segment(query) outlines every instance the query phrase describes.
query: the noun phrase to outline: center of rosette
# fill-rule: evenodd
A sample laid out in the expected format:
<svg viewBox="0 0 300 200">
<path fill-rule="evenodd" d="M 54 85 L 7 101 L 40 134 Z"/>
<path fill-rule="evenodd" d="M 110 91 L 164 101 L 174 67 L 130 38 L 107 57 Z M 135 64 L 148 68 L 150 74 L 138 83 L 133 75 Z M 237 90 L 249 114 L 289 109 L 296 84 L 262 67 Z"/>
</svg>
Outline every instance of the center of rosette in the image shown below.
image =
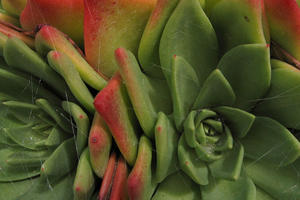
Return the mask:
<svg viewBox="0 0 300 200">
<path fill-rule="evenodd" d="M 218 159 L 222 157 L 222 153 L 233 148 L 233 140 L 232 135 L 230 130 L 223 121 L 221 116 L 220 116 L 215 112 L 208 109 L 202 109 L 202 110 L 190 112 L 184 124 L 184 137 L 188 146 L 194 149 L 199 159 L 207 162 L 211 162 Z"/>
</svg>

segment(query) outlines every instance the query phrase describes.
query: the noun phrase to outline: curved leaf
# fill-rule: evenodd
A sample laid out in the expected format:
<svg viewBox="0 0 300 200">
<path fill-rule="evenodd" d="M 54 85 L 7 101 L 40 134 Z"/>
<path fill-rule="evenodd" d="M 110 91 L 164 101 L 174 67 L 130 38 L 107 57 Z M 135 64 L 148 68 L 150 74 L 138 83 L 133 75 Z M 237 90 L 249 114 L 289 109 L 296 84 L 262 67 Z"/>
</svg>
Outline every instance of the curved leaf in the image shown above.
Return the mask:
<svg viewBox="0 0 300 200">
<path fill-rule="evenodd" d="M 156 176 L 156 181 L 159 182 L 163 181 L 167 176 L 177 170 L 176 168 L 177 164 L 177 153 L 178 135 L 172 121 L 163 113 L 161 111 L 158 115 L 158 119 L 156 124 L 155 127 L 155 135 L 156 157 L 156 171 L 155 178 Z"/>
<path fill-rule="evenodd" d="M 266 160 L 274 164 L 275 167 L 285 166 L 295 161 L 300 155 L 300 143 L 286 128 L 276 121 L 267 117 L 256 117 L 254 122 L 248 134 L 241 141 L 245 149 L 245 155 L 249 158 L 262 160 Z"/>
<path fill-rule="evenodd" d="M 181 136 L 179 140 L 178 149 L 178 157 L 180 168 L 196 183 L 202 185 L 206 185 L 209 183 L 208 178 L 209 172 L 207 167 L 205 163 L 200 159 L 198 157 L 194 149 L 190 148 L 186 142 L 184 136 Z"/>
<path fill-rule="evenodd" d="M 179 56 L 174 56 L 172 62 L 171 74 L 170 81 L 170 89 L 172 97 L 173 103 L 173 115 L 176 126 L 177 129 L 182 130 L 182 123 L 187 116 L 188 113 L 198 94 L 200 89 L 199 80 L 196 74 L 194 69 L 185 61 L 185 59 Z"/>
<path fill-rule="evenodd" d="M 234 104 L 235 100 L 236 100 L 236 96 L 230 84 L 223 75 L 221 71 L 219 69 L 215 69 L 209 76 L 204 83 L 196 100 L 193 106 L 193 109 L 200 109 L 213 107 L 217 106 L 230 105 Z"/>
<path fill-rule="evenodd" d="M 160 59 L 163 72 L 168 82 L 170 81 L 172 61 L 172 57 L 175 55 L 183 57 L 194 69 L 199 79 L 200 86 L 214 68 L 215 70 L 218 59 L 218 44 L 216 35 L 212 26 L 209 20 L 202 9 L 199 0 L 181 0 L 175 9 L 168 22 L 167 23 L 162 36 L 159 49 Z"/>
<path fill-rule="evenodd" d="M 255 109 L 254 112 L 259 115 L 268 116 L 278 121 L 284 125 L 289 128 L 300 129 L 300 109 L 299 105 L 300 99 L 300 94 L 299 96 L 300 88 L 299 86 L 300 82 L 300 71 L 297 69 L 287 64 L 277 63 L 272 71 L 272 76 L 271 85 L 270 89 L 268 93 L 265 97 Z M 280 65 L 280 67 L 277 66 Z"/>
<path fill-rule="evenodd" d="M 158 0 L 145 28 L 140 42 L 138 52 L 138 56 L 141 66 L 145 73 L 154 77 L 163 77 L 162 70 L 160 66 L 159 55 L 159 46 L 161 37 L 166 24 L 168 20 L 176 6 L 179 0 Z"/>
<path fill-rule="evenodd" d="M 213 109 L 215 111 L 221 116 L 224 121 L 225 119 L 225 123 L 229 128 L 233 134 L 234 135 L 240 138 L 242 138 L 246 136 L 252 125 L 255 119 L 254 115 L 245 111 L 235 108 L 225 106 L 221 106 Z"/>
<path fill-rule="evenodd" d="M 222 179 L 212 180 L 211 180 L 209 185 L 207 186 L 203 186 L 201 187 L 202 199 L 205 200 L 256 200 L 256 191 L 255 186 L 251 179 L 245 175 L 242 175 L 238 180 L 234 181 L 230 181 Z"/>
<path fill-rule="evenodd" d="M 153 200 L 197 200 L 201 199 L 200 189 L 199 186 L 192 181 L 183 173 L 179 171 L 167 177 L 159 186 L 155 194 L 152 199 Z"/>
<path fill-rule="evenodd" d="M 299 159 L 290 165 L 285 167 L 280 168 L 276 167 L 271 163 L 262 162 L 259 160 L 252 160 L 248 159 L 244 161 L 245 165 L 245 170 L 248 175 L 252 178 L 256 185 L 257 185 L 275 199 L 284 200 L 298 200 L 300 197 L 299 170 L 300 168 L 300 161 Z"/>
<path fill-rule="evenodd" d="M 243 109 L 248 110 L 254 105 L 256 101 L 263 97 L 268 90 L 270 86 L 271 78 L 271 73 L 270 60 L 269 49 L 266 45 L 254 44 L 249 44 L 245 45 L 242 45 L 234 48 L 224 55 L 220 61 L 218 67 L 230 84 L 234 91 L 236 95 L 236 99 L 235 106 Z"/>
</svg>

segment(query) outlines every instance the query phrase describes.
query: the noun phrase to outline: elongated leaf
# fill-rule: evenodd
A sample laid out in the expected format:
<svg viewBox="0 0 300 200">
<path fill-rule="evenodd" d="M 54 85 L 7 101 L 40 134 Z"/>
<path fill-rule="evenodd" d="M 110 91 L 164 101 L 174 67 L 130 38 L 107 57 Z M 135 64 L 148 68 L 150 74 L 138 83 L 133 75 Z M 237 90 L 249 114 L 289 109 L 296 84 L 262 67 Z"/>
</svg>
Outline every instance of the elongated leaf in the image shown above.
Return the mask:
<svg viewBox="0 0 300 200">
<path fill-rule="evenodd" d="M 254 115 L 245 111 L 235 108 L 225 106 L 221 106 L 213 109 L 220 115 L 223 120 L 225 120 L 226 125 L 228 126 L 233 134 L 234 135 L 240 138 L 245 137 L 250 129 L 255 119 Z"/>
<path fill-rule="evenodd" d="M 164 113 L 160 112 L 158 115 L 158 120 L 155 126 L 155 135 L 156 157 L 156 171 L 155 178 L 156 176 L 156 181 L 159 182 L 163 181 L 167 176 L 177 170 L 177 147 L 176 149 L 178 142 L 178 133 L 177 133 L 173 123 Z"/>
<path fill-rule="evenodd" d="M 150 75 L 153 77 L 158 77 L 162 78 L 163 76 L 162 70 L 160 65 L 159 56 L 159 46 L 162 33 L 167 22 L 178 2 L 178 0 L 158 0 L 145 28 L 141 39 L 138 51 L 138 57 L 142 67 L 146 74 Z"/>
<path fill-rule="evenodd" d="M 115 51 L 117 61 L 120 68 L 120 73 L 124 81 L 131 101 L 135 112 L 141 126 L 145 134 L 149 137 L 153 137 L 154 131 L 153 129 L 157 119 L 157 114 L 160 110 L 166 113 L 171 113 L 171 106 L 170 101 L 171 101 L 168 88 L 166 82 L 164 81 L 149 78 L 143 74 L 139 66 L 137 61 L 134 56 L 131 52 L 122 48 L 120 48 Z"/>
<path fill-rule="evenodd" d="M 206 165 L 202 160 L 198 158 L 196 152 L 186 144 L 186 142 L 183 136 L 181 136 L 178 146 L 178 158 L 180 166 L 180 168 L 196 183 L 202 185 L 206 185 L 209 183 L 208 176 L 209 174 L 208 169 Z"/>
<path fill-rule="evenodd" d="M 300 118 L 300 106 L 299 108 L 300 94 L 299 96 L 300 88 L 299 86 L 300 82 L 300 71 L 293 67 L 287 64 L 277 63 L 272 62 L 275 67 L 272 71 L 272 75 L 271 86 L 269 92 L 255 109 L 254 112 L 259 115 L 268 116 L 278 121 L 284 125 L 289 128 L 300 129 L 300 124 L 299 122 Z"/>
<path fill-rule="evenodd" d="M 191 108 L 198 94 L 200 89 L 199 80 L 196 74 L 194 69 L 185 61 L 185 59 L 179 56 L 174 56 L 172 62 L 171 74 L 170 83 L 171 81 L 170 87 L 173 103 L 173 114 L 176 126 L 177 129 L 182 130 L 182 124 L 187 115 Z"/>
<path fill-rule="evenodd" d="M 168 81 L 170 80 L 172 61 L 172 57 L 175 55 L 183 57 L 194 69 L 199 79 L 200 86 L 214 68 L 215 70 L 218 59 L 218 44 L 216 35 L 213 28 L 201 7 L 199 0 L 181 0 L 178 4 L 166 25 L 161 40 L 159 49 L 160 59 L 164 75 Z"/>
<path fill-rule="evenodd" d="M 267 45 L 253 44 L 248 44 L 246 45 L 241 45 L 234 48 L 224 55 L 220 61 L 218 67 L 230 84 L 236 94 L 236 98 L 235 107 L 241 108 L 245 110 L 249 110 L 255 103 L 257 101 L 265 95 L 268 90 L 270 86 L 271 80 L 271 73 L 269 49 Z"/>
<path fill-rule="evenodd" d="M 263 4 L 261 0 L 234 0 L 220 1 L 212 0 L 213 7 L 210 11 L 210 18 L 218 36 L 223 53 L 236 46 L 244 44 L 265 44 L 266 42 L 264 34 L 262 19 L 263 14 L 262 12 L 263 8 Z"/>
<path fill-rule="evenodd" d="M 242 145 L 237 141 L 236 141 L 234 145 L 232 150 L 227 150 L 229 151 L 224 152 L 223 157 L 213 162 L 208 164 L 212 176 L 218 179 L 225 179 L 235 181 L 240 177 L 244 155 L 244 149 Z"/>
<path fill-rule="evenodd" d="M 196 184 L 188 177 L 183 173 L 179 171 L 167 177 L 159 186 L 155 194 L 152 199 L 155 200 L 197 200 L 201 199 L 200 189 L 198 185 Z"/>
<path fill-rule="evenodd" d="M 298 200 L 300 197 L 299 172 L 300 166 L 300 161 L 299 159 L 290 165 L 285 167 L 279 168 L 270 163 L 263 162 L 260 160 L 252 160 L 248 159 L 244 161 L 245 165 L 245 170 L 248 175 L 252 178 L 256 185 L 257 185 L 275 199 L 286 200 Z"/>
<path fill-rule="evenodd" d="M 244 175 L 239 178 L 238 180 L 234 181 L 230 181 L 222 179 L 212 180 L 208 186 L 203 186 L 201 187 L 202 199 L 205 200 L 256 200 L 256 191 L 255 186 L 251 179 L 244 174 Z"/>
<path fill-rule="evenodd" d="M 23 180 L 28 178 L 36 176 L 40 174 L 40 166 L 29 167 L 27 166 L 20 165 L 14 166 L 10 166 L 6 161 L 9 157 L 11 155 L 15 152 L 15 150 L 10 148 L 3 148 L 5 149 L 0 149 L 0 164 L 1 168 L 0 173 L 0 182 L 7 182 Z"/>
<path fill-rule="evenodd" d="M 236 100 L 236 96 L 231 85 L 230 84 L 219 69 L 215 69 L 209 76 L 204 83 L 203 86 L 200 91 L 193 106 L 193 109 L 200 109 L 213 107 L 218 106 L 226 105 L 230 106 L 230 105 L 234 104 L 235 100 Z"/>
<path fill-rule="evenodd" d="M 276 121 L 267 117 L 256 117 L 252 127 L 246 137 L 244 137 L 241 141 L 245 149 L 245 153 L 246 157 L 254 159 L 266 160 L 274 164 L 274 167 L 278 167 L 285 166 L 295 161 L 300 155 L 300 143 L 286 128 Z"/>
</svg>

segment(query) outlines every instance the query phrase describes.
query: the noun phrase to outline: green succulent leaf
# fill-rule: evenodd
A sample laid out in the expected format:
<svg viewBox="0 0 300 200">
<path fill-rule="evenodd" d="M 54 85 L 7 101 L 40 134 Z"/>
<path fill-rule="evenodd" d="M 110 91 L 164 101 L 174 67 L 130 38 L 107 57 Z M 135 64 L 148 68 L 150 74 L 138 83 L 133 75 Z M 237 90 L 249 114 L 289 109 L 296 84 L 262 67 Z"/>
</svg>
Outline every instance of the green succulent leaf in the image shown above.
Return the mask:
<svg viewBox="0 0 300 200">
<path fill-rule="evenodd" d="M 250 129 L 255 119 L 254 115 L 245 111 L 235 108 L 225 106 L 221 106 L 213 109 L 215 111 L 220 115 L 221 115 L 225 122 L 225 123 L 230 129 L 234 136 L 241 138 L 245 137 Z"/>
<path fill-rule="evenodd" d="M 196 100 L 193 106 L 193 109 L 200 109 L 226 105 L 230 106 L 230 105 L 234 104 L 235 100 L 236 100 L 236 96 L 231 86 L 222 73 L 219 69 L 215 69 L 209 76 L 204 83 Z"/>
<path fill-rule="evenodd" d="M 239 0 L 223 0 L 219 1 L 213 0 L 210 7 L 210 18 L 213 25 L 215 29 L 223 52 L 225 53 L 230 49 L 236 46 L 244 44 L 265 44 L 266 42 L 264 34 L 262 19 L 263 12 L 262 7 L 263 4 L 259 1 Z"/>
<path fill-rule="evenodd" d="M 293 163 L 288 166 L 279 168 L 275 166 L 271 163 L 264 162 L 260 160 L 253 160 L 247 159 L 244 161 L 245 165 L 245 170 L 249 177 L 251 177 L 255 184 L 275 199 L 286 200 L 295 200 L 299 199 L 300 195 L 299 175 L 300 163 L 299 159 Z"/>
<path fill-rule="evenodd" d="M 12 200 L 16 200 L 16 198 L 22 195 L 28 191 L 28 190 L 34 186 L 39 179 L 38 178 L 34 178 L 32 179 L 28 179 L 23 181 L 13 182 L 4 183 L 0 183 L 0 191 L 1 191 L 0 195 L 0 199 Z"/>
<path fill-rule="evenodd" d="M 234 144 L 233 149 L 225 152 L 224 153 L 223 157 L 213 162 L 208 164 L 208 166 L 210 170 L 212 176 L 218 179 L 225 179 L 235 181 L 240 177 L 240 175 L 242 167 L 244 155 L 244 150 L 242 145 L 237 141 Z"/>
<path fill-rule="evenodd" d="M 256 200 L 276 200 L 268 194 L 266 192 L 256 185 Z"/>
<path fill-rule="evenodd" d="M 285 166 L 294 162 L 300 155 L 300 144 L 298 140 L 291 134 L 289 130 L 276 121 L 270 118 L 266 117 L 256 117 L 254 122 L 248 134 L 241 141 L 245 149 L 245 153 L 246 157 L 253 159 L 266 160 L 274 164 L 275 167 L 280 167 Z"/>
<path fill-rule="evenodd" d="M 156 172 L 155 176 L 157 182 L 161 182 L 170 174 L 177 170 L 177 149 L 178 139 L 179 137 L 177 132 L 173 124 L 173 123 L 164 113 L 160 112 L 158 115 L 158 119 L 156 124 L 155 127 L 155 135 L 156 157 Z"/>
<path fill-rule="evenodd" d="M 74 199 L 75 200 L 89 200 L 92 195 L 95 185 L 95 180 L 93 175 L 93 171 L 90 163 L 89 152 L 88 146 L 83 152 L 80 157 L 80 159 L 77 167 L 76 174 L 73 187 Z"/>
<path fill-rule="evenodd" d="M 246 111 L 253 107 L 255 103 L 265 95 L 268 90 L 270 86 L 271 80 L 271 73 L 270 60 L 269 49 L 266 45 L 256 44 L 248 44 L 246 45 L 241 45 L 234 48 L 225 54 L 221 59 L 218 65 L 218 68 L 223 74 L 230 84 L 233 89 L 235 93 L 236 97 L 235 107 L 237 107 L 246 110 Z"/>
<path fill-rule="evenodd" d="M 186 142 L 184 136 L 181 136 L 179 140 L 178 147 L 178 157 L 180 168 L 196 183 L 202 185 L 207 185 L 209 182 L 208 178 L 209 172 L 205 162 L 198 158 L 194 149 L 190 148 Z"/>
<path fill-rule="evenodd" d="M 159 0 L 156 5 L 149 19 L 142 36 L 139 47 L 138 52 L 138 56 L 141 66 L 145 73 L 153 77 L 157 77 L 162 78 L 163 76 L 162 70 L 160 65 L 159 56 L 159 46 L 161 37 L 166 24 L 173 11 L 178 3 L 179 0 Z"/>
<path fill-rule="evenodd" d="M 244 174 L 237 180 L 235 181 L 230 181 L 222 179 L 214 179 L 210 180 L 210 184 L 206 186 L 201 186 L 201 190 L 202 198 L 204 200 L 233 200 L 231 199 L 240 200 L 256 200 L 256 189 L 254 184 L 251 179 Z"/>
<path fill-rule="evenodd" d="M 155 194 L 152 199 L 153 200 L 197 200 L 201 199 L 201 196 L 199 186 L 192 181 L 183 173 L 179 171 L 167 177 L 159 186 Z"/>
<path fill-rule="evenodd" d="M 34 166 L 18 165 L 14 165 L 10 163 L 5 162 L 12 157 L 16 152 L 16 148 L 7 148 L 9 147 L 0 149 L 0 182 L 9 182 L 22 180 L 33 177 L 39 175 L 40 171 L 40 166 Z M 20 151 L 20 150 L 21 149 L 17 150 Z"/>
<path fill-rule="evenodd" d="M 39 56 L 36 52 L 29 47 L 21 40 L 15 37 L 11 37 L 6 40 L 3 52 L 6 63 L 10 66 L 20 70 L 31 74 L 42 79 L 54 89 L 57 91 L 61 98 L 64 98 L 67 94 L 71 99 L 72 97 L 66 84 L 62 78 Z"/>
<path fill-rule="evenodd" d="M 48 181 L 49 183 L 53 183 L 69 173 L 73 170 L 76 165 L 77 157 L 75 142 L 73 138 L 70 138 L 62 143 L 43 164 L 40 171 L 42 177 Z"/>
<path fill-rule="evenodd" d="M 142 72 L 134 55 L 130 51 L 120 48 L 116 52 L 116 56 L 120 69 L 120 73 L 124 81 L 131 101 L 135 112 L 142 128 L 144 132 L 147 136 L 152 138 L 154 133 L 153 129 L 157 119 L 157 113 L 160 111 L 167 113 L 171 113 L 171 108 L 169 91 L 166 82 L 162 80 L 157 79 L 149 78 Z"/>
<path fill-rule="evenodd" d="M 172 97 L 173 103 L 173 115 L 176 126 L 177 129 L 181 130 L 183 122 L 190 110 L 192 105 L 196 98 L 200 89 L 199 80 L 196 74 L 194 69 L 185 61 L 185 59 L 179 56 L 174 56 L 171 70 L 172 70 L 170 79 L 171 85 L 170 89 Z"/>
<path fill-rule="evenodd" d="M 72 186 L 74 182 L 74 173 L 71 173 L 63 177 L 54 183 L 50 183 L 46 180 L 42 178 L 37 178 L 37 179 L 30 189 L 25 193 L 18 197 L 16 198 L 19 199 L 25 200 L 40 199 L 45 199 L 66 200 L 73 200 L 74 196 L 73 198 Z"/>
<path fill-rule="evenodd" d="M 76 124 L 76 128 L 77 132 L 76 137 L 76 146 L 78 154 L 79 155 L 81 155 L 81 153 L 87 144 L 89 132 L 90 125 L 88 116 L 87 115 L 81 108 L 81 107 L 74 103 L 67 101 L 63 101 L 62 104 L 63 109 L 68 113 L 69 113 L 75 122 Z M 74 130 L 75 127 L 71 126 L 73 127 L 69 130 Z M 67 123 L 71 124 L 73 123 L 69 122 Z"/>
<path fill-rule="evenodd" d="M 286 63 L 278 62 L 272 62 L 273 65 L 271 85 L 270 89 L 268 93 L 257 106 L 254 111 L 258 115 L 263 115 L 268 116 L 278 121 L 282 124 L 289 128 L 298 129 L 300 128 L 300 122 L 299 124 L 300 116 L 300 109 L 299 104 L 300 98 L 299 94 L 300 90 L 299 86 L 300 82 L 300 71 Z"/>
<path fill-rule="evenodd" d="M 178 4 L 168 21 L 162 35 L 159 50 L 161 65 L 164 74 L 169 84 L 171 78 L 172 58 L 174 55 L 183 57 L 194 69 L 199 79 L 200 86 L 202 84 L 213 69 L 215 69 L 218 61 L 218 44 L 216 35 L 210 22 L 201 7 L 199 0 L 181 0 Z"/>
</svg>

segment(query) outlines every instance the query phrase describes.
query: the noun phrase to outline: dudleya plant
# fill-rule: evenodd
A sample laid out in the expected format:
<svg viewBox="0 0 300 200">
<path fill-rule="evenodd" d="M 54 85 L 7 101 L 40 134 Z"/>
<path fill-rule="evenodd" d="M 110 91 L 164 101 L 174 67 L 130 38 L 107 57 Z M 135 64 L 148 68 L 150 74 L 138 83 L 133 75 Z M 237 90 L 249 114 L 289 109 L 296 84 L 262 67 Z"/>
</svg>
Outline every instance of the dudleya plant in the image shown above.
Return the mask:
<svg viewBox="0 0 300 200">
<path fill-rule="evenodd" d="M 7 199 L 122 199 L 141 200 L 145 199 L 163 200 L 168 199 L 239 200 L 296 200 L 300 198 L 299 177 L 300 162 L 299 123 L 299 94 L 300 72 L 297 68 L 299 47 L 293 44 L 298 42 L 300 8 L 295 0 L 284 1 L 254 0 L 109 0 L 105 1 L 85 0 L 84 32 L 86 61 L 79 50 L 58 29 L 48 25 L 39 25 L 34 39 L 0 26 L 0 31 L 9 36 L 0 35 L 0 52 L 5 61 L 0 69 L 0 108 L 6 111 L 1 114 L 0 154 L 5 155 L 0 163 L 6 173 L 0 173 L 0 187 L 7 192 Z M 38 1 L 47 8 L 47 1 L 30 0 L 23 16 L 23 23 L 34 24 L 26 16 L 31 16 L 29 6 Z M 74 127 L 66 113 L 60 111 L 61 107 L 72 116 L 77 126 L 76 141 L 69 132 Z M 70 100 L 81 104 L 94 118 L 87 138 L 89 125 L 87 116 L 82 109 Z M 41 79 L 46 85 L 41 86 L 31 77 L 15 70 L 21 70 Z M 284 13 L 293 13 L 283 19 L 277 11 L 282 8 Z M 95 91 L 100 91 L 93 102 Z M 13 193 L 13 187 L 18 189 L 19 193 Z M 23 87 L 29 82 L 33 87 Z M 96 188 L 101 178 L 101 188 Z M 76 176 L 73 170 L 77 164 Z M 33 95 L 30 88 L 37 92 Z"/>
<path fill-rule="evenodd" d="M 115 53 L 119 68 L 117 73 L 95 99 L 95 107 L 107 123 L 117 144 L 128 163 L 132 165 L 132 156 L 128 157 L 128 152 L 137 155 L 135 163 L 127 181 L 128 193 L 130 199 L 240 199 L 295 199 L 299 198 L 298 177 L 300 144 L 296 136 L 299 118 L 292 114 L 297 110 L 297 88 L 299 71 L 288 64 L 271 58 L 269 40 L 269 33 L 265 22 L 266 18 L 262 1 L 219 1 L 209 4 L 209 19 L 198 0 L 162 1 L 158 2 L 148 22 L 139 46 L 138 61 L 130 51 L 120 47 Z M 114 97 L 112 102 L 107 99 L 108 95 L 120 92 L 122 87 L 121 77 L 129 95 Z M 127 128 L 138 121 L 145 136 L 141 136 L 138 148 L 136 142 L 140 131 L 135 130 Z M 132 119 L 130 104 L 120 104 L 120 102 L 128 102 L 129 98 L 137 119 Z M 281 177 L 280 184 L 274 184 L 274 175 Z M 115 104 L 119 106 L 118 112 L 114 114 Z M 121 139 L 120 132 L 128 141 Z M 113 125 L 113 119 L 119 122 Z"/>
</svg>

